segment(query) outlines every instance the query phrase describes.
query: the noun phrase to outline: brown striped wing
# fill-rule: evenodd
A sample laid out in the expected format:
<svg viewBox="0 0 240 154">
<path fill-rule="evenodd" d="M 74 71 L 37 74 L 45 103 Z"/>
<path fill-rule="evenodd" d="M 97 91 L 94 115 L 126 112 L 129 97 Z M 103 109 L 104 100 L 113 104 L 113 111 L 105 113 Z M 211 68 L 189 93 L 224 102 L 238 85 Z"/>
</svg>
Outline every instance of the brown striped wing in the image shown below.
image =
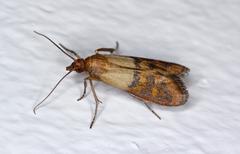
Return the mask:
<svg viewBox="0 0 240 154">
<path fill-rule="evenodd" d="M 129 87 L 128 92 L 141 99 L 145 101 L 146 102 L 152 102 L 163 105 L 172 106 L 182 105 L 183 104 L 187 101 L 188 97 L 188 92 L 186 88 L 180 78 L 175 75 L 166 76 L 159 73 L 160 72 L 152 71 L 137 71 L 136 70 L 134 79 L 132 83 Z"/>
<path fill-rule="evenodd" d="M 123 56 L 111 55 L 102 55 L 98 54 L 89 58 L 87 61 L 91 61 L 90 75 L 108 84 L 126 91 L 139 98 L 147 102 L 152 102 L 163 105 L 174 106 L 183 104 L 187 101 L 188 97 L 188 93 L 183 83 L 179 77 L 178 78 L 179 73 L 176 74 L 172 73 L 167 73 L 159 69 L 150 69 L 149 67 L 145 67 L 147 63 L 151 63 L 155 65 L 159 65 L 153 61 L 140 58 Z"/>
<path fill-rule="evenodd" d="M 134 65 L 128 65 L 127 67 L 135 68 L 139 68 L 142 70 L 155 70 L 165 75 L 175 75 L 180 76 L 185 74 L 189 72 L 191 70 L 185 66 L 178 64 L 164 61 L 152 59 L 145 58 L 139 57 L 135 57 L 116 55 L 106 55 L 106 57 L 108 57 L 113 60 L 111 62 L 115 64 L 118 64 L 126 66 L 126 65 L 121 62 L 124 60 L 130 61 L 134 63 Z M 126 64 L 128 64 L 127 62 Z"/>
</svg>

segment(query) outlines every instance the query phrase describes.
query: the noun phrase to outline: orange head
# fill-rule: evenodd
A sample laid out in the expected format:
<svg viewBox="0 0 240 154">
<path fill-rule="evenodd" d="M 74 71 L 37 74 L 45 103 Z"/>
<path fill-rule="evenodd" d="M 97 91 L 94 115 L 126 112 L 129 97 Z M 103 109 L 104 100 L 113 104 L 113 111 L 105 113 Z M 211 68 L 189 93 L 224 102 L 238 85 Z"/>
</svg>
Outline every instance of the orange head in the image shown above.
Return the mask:
<svg viewBox="0 0 240 154">
<path fill-rule="evenodd" d="M 66 70 L 69 71 L 75 71 L 79 73 L 83 72 L 85 70 L 84 63 L 84 59 L 80 59 L 82 58 L 78 59 L 75 59 L 74 61 L 70 66 L 66 67 Z"/>
</svg>

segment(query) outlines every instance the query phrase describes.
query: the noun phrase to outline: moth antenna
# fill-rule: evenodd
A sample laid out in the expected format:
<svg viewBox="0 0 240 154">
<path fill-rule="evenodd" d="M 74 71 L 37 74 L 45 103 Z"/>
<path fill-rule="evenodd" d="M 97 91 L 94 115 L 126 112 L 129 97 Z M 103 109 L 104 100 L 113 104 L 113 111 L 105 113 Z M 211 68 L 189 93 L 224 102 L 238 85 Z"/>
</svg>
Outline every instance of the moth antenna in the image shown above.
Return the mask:
<svg viewBox="0 0 240 154">
<path fill-rule="evenodd" d="M 47 39 L 52 43 L 66 55 L 73 60 L 75 60 L 75 58 L 74 58 L 70 55 L 67 53 L 53 41 L 48 37 L 47 36 L 36 31 L 32 31 L 35 33 L 46 38 Z"/>
<path fill-rule="evenodd" d="M 44 99 L 39 103 L 35 106 L 33 110 L 34 114 L 36 114 L 36 111 L 39 107 L 52 93 L 64 78 L 69 75 L 72 71 L 70 71 L 64 75 L 57 83 L 54 87 Z"/>
</svg>

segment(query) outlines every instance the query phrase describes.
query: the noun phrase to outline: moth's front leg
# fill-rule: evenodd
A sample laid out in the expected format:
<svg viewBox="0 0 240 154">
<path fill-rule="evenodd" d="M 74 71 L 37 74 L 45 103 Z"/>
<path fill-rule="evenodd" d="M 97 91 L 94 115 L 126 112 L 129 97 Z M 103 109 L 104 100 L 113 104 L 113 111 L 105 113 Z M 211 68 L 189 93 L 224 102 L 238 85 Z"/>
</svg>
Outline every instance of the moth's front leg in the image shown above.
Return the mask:
<svg viewBox="0 0 240 154">
<path fill-rule="evenodd" d="M 84 89 L 83 93 L 81 97 L 76 100 L 79 101 L 85 96 L 86 92 L 87 85 L 87 81 L 89 78 L 90 77 L 86 77 L 84 80 Z"/>
<path fill-rule="evenodd" d="M 74 51 L 70 49 L 69 49 L 60 43 L 58 44 L 66 51 L 73 54 L 74 55 L 79 59 L 80 59 L 80 56 Z"/>
</svg>

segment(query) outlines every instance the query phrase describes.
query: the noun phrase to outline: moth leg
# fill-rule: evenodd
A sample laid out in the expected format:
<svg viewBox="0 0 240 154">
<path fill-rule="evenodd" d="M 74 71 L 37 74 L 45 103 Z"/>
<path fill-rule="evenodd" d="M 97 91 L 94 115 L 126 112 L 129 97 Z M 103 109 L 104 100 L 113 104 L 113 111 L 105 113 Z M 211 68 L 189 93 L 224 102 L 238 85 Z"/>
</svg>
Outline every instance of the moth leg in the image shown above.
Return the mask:
<svg viewBox="0 0 240 154">
<path fill-rule="evenodd" d="M 66 51 L 71 53 L 79 59 L 80 59 L 80 56 L 74 51 L 70 49 L 69 49 L 60 43 L 58 44 Z"/>
<path fill-rule="evenodd" d="M 76 100 L 79 101 L 85 96 L 86 92 L 87 85 L 87 81 L 89 78 L 90 77 L 86 77 L 84 80 L 84 89 L 83 93 L 81 97 Z"/>
<path fill-rule="evenodd" d="M 114 48 L 99 48 L 95 50 L 95 53 L 98 54 L 100 52 L 107 52 L 111 53 L 111 54 L 119 49 L 119 44 L 117 40 L 116 42 L 116 47 Z"/>
<path fill-rule="evenodd" d="M 90 129 L 91 129 L 96 119 L 98 108 L 99 103 L 102 103 L 97 97 L 95 90 L 93 86 L 92 80 L 89 78 L 88 79 L 90 83 L 91 88 L 95 101 L 96 105 L 95 106 L 95 110 L 93 118 L 90 125 Z"/>
<path fill-rule="evenodd" d="M 159 119 L 161 120 L 161 117 L 151 108 L 148 104 L 144 102 L 144 103 L 149 110 Z"/>
<path fill-rule="evenodd" d="M 147 103 L 149 102 L 139 97 L 132 94 L 129 94 L 136 98 L 144 102 L 145 106 L 159 119 L 161 120 L 161 117 L 150 107 Z"/>
</svg>

